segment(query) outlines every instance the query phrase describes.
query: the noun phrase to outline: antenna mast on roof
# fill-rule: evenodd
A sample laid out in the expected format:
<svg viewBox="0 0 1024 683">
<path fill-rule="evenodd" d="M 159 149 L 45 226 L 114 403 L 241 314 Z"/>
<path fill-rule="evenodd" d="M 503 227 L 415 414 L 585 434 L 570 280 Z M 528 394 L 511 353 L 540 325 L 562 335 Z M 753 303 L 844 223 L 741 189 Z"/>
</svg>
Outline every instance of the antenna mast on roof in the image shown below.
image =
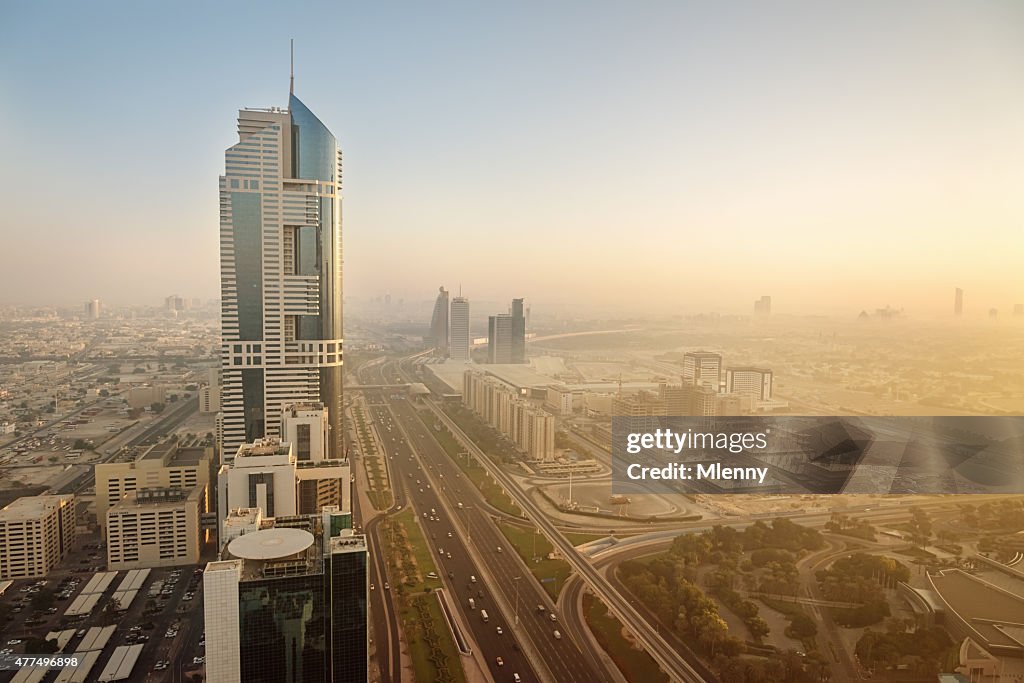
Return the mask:
<svg viewBox="0 0 1024 683">
<path fill-rule="evenodd" d="M 290 80 L 290 95 L 294 95 L 294 39 L 291 39 L 290 42 L 291 53 Z"/>
</svg>

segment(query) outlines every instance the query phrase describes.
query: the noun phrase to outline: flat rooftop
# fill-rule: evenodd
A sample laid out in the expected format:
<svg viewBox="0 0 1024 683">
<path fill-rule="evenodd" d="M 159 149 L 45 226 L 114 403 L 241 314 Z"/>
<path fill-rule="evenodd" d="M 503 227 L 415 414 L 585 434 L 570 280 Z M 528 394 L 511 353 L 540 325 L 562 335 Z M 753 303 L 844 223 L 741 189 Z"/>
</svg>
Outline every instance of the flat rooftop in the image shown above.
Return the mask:
<svg viewBox="0 0 1024 683">
<path fill-rule="evenodd" d="M 29 519 L 36 519 L 41 515 L 60 507 L 62 501 L 66 500 L 70 503 L 73 496 L 51 495 L 38 495 L 36 496 L 27 496 L 17 499 L 0 510 L 0 521 L 19 521 Z"/>
<path fill-rule="evenodd" d="M 1021 647 L 1020 643 L 1005 632 L 1003 626 L 1017 626 L 1024 625 L 1024 599 L 1017 595 L 959 570 L 949 570 L 929 577 L 936 590 L 952 609 L 991 644 L 1013 647 Z"/>
<path fill-rule="evenodd" d="M 180 466 L 195 465 L 199 463 L 206 453 L 206 449 L 202 447 L 179 447 L 178 441 L 168 440 L 150 447 L 139 457 L 137 461 L 158 461 L 163 462 L 168 466 Z"/>
</svg>

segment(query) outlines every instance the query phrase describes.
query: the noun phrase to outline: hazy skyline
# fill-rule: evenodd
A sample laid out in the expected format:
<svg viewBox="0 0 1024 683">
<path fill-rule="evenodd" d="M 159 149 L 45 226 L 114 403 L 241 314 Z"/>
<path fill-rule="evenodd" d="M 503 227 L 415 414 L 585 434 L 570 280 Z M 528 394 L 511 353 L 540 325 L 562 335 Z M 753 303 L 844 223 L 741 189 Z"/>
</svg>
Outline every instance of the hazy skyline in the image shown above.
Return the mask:
<svg viewBox="0 0 1024 683">
<path fill-rule="evenodd" d="M 219 295 L 217 185 L 225 148 L 234 143 L 237 108 L 287 105 L 289 37 L 296 40 L 296 91 L 337 135 L 345 155 L 345 296 L 368 297 L 390 292 L 409 301 L 429 300 L 440 283 L 478 299 L 666 305 L 673 311 L 751 311 L 753 298 L 769 293 L 778 313 L 891 306 L 951 315 L 954 286 L 965 288 L 968 316 L 1024 300 L 1024 5 L 1014 2 L 920 2 L 843 5 L 787 2 L 774 4 L 576 3 L 482 7 L 469 3 L 369 7 L 309 3 L 284 12 L 272 4 L 165 6 L 24 4 L 0 9 L 0 194 L 4 207 L 0 303 L 61 303 L 96 297 L 114 305 L 170 295 L 213 297 Z"/>
</svg>

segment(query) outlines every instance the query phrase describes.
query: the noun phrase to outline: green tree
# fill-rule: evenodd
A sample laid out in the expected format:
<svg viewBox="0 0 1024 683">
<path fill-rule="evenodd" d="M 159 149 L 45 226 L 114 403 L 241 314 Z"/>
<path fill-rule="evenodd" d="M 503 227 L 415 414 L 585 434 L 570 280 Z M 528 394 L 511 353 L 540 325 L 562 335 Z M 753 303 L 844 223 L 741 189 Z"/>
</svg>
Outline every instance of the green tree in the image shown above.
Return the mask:
<svg viewBox="0 0 1024 683">
<path fill-rule="evenodd" d="M 790 623 L 786 630 L 786 635 L 799 640 L 803 640 L 813 638 L 817 633 L 817 624 L 810 616 L 803 612 L 799 612 L 793 614 L 790 618 Z"/>
</svg>

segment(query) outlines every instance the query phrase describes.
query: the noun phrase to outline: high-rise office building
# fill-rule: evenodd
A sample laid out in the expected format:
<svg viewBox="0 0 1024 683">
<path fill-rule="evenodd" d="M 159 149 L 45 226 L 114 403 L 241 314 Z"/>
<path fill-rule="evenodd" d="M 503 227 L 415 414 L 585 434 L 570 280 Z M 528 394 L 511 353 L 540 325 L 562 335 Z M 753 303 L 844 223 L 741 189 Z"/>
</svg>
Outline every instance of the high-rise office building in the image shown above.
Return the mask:
<svg viewBox="0 0 1024 683">
<path fill-rule="evenodd" d="M 443 358 L 449 356 L 449 293 L 442 285 L 435 301 L 430 330 L 431 342 L 436 354 Z"/>
<path fill-rule="evenodd" d="M 513 299 L 509 313 L 489 316 L 488 333 L 488 362 L 504 364 L 526 362 L 525 342 L 525 332 L 526 324 L 523 299 Z"/>
<path fill-rule="evenodd" d="M 761 296 L 760 299 L 754 300 L 754 313 L 760 315 L 767 315 L 771 314 L 771 309 L 772 301 L 771 296 Z"/>
<path fill-rule="evenodd" d="M 962 315 L 963 311 L 964 303 L 964 290 L 960 288 L 956 288 L 955 291 L 954 310 L 954 314 L 958 316 Z"/>
<path fill-rule="evenodd" d="M 85 314 L 86 318 L 93 320 L 99 319 L 101 315 L 101 301 L 98 299 L 93 299 L 86 302 L 84 306 Z"/>
<path fill-rule="evenodd" d="M 165 309 L 172 312 L 180 312 L 188 310 L 191 306 L 191 301 L 183 297 L 176 295 L 171 295 L 165 298 Z"/>
<path fill-rule="evenodd" d="M 327 434 L 326 430 L 314 436 L 313 432 L 328 416 L 318 414 L 314 406 L 292 405 L 284 418 L 285 430 L 303 442 L 304 427 L 310 427 L 308 442 L 301 445 L 309 457 L 299 460 L 295 451 L 296 442 L 284 442 L 274 436 L 241 445 L 232 459 L 221 466 L 217 476 L 218 527 L 222 532 L 224 522 L 233 510 L 241 508 L 259 508 L 265 517 L 288 516 L 317 513 L 328 507 L 336 508 L 347 514 L 351 512 L 351 470 L 348 461 L 318 460 L 316 443 Z"/>
<path fill-rule="evenodd" d="M 513 299 L 511 308 L 512 326 L 511 353 L 512 363 L 526 363 L 526 357 L 525 339 L 526 323 L 523 299 Z"/>
<path fill-rule="evenodd" d="M 750 397 L 757 401 L 767 401 L 772 398 L 773 386 L 773 372 L 769 369 L 750 367 L 735 367 L 726 369 L 725 391 L 728 394 L 734 394 Z"/>
<path fill-rule="evenodd" d="M 218 413 L 220 410 L 220 379 L 221 367 L 209 368 L 207 383 L 201 386 L 198 391 L 199 408 L 200 412 L 211 413 Z"/>
<path fill-rule="evenodd" d="M 227 149 L 225 174 L 220 177 L 220 205 L 222 316 L 222 374 L 223 454 L 234 454 L 242 443 L 280 435 L 282 407 L 300 401 L 317 401 L 327 406 L 330 423 L 330 452 L 342 453 L 342 302 L 341 153 L 336 138 L 298 98 L 290 94 L 288 108 L 244 109 L 238 112 L 238 143 Z"/>
<path fill-rule="evenodd" d="M 321 514 L 275 519 L 269 527 L 262 523 L 258 529 L 235 537 L 226 547 L 221 560 L 209 564 L 204 575 L 204 605 L 208 680 L 220 683 L 304 683 L 308 681 L 343 683 L 364 683 L 368 680 L 367 566 L 368 558 L 366 538 L 340 526 L 331 510 Z"/>
<path fill-rule="evenodd" d="M 699 352 L 688 352 L 684 354 L 682 380 L 686 383 L 709 388 L 716 392 L 720 391 L 720 385 L 722 377 L 722 358 L 720 354 L 701 351 Z"/>
<path fill-rule="evenodd" d="M 495 364 L 507 364 L 512 362 L 512 332 L 513 326 L 512 317 L 508 314 L 501 314 L 488 317 L 488 363 Z"/>
<path fill-rule="evenodd" d="M 452 299 L 451 304 L 449 342 L 449 350 L 450 358 L 454 360 L 468 362 L 470 358 L 471 341 L 470 324 L 470 306 L 469 299 L 460 295 Z"/>
</svg>

